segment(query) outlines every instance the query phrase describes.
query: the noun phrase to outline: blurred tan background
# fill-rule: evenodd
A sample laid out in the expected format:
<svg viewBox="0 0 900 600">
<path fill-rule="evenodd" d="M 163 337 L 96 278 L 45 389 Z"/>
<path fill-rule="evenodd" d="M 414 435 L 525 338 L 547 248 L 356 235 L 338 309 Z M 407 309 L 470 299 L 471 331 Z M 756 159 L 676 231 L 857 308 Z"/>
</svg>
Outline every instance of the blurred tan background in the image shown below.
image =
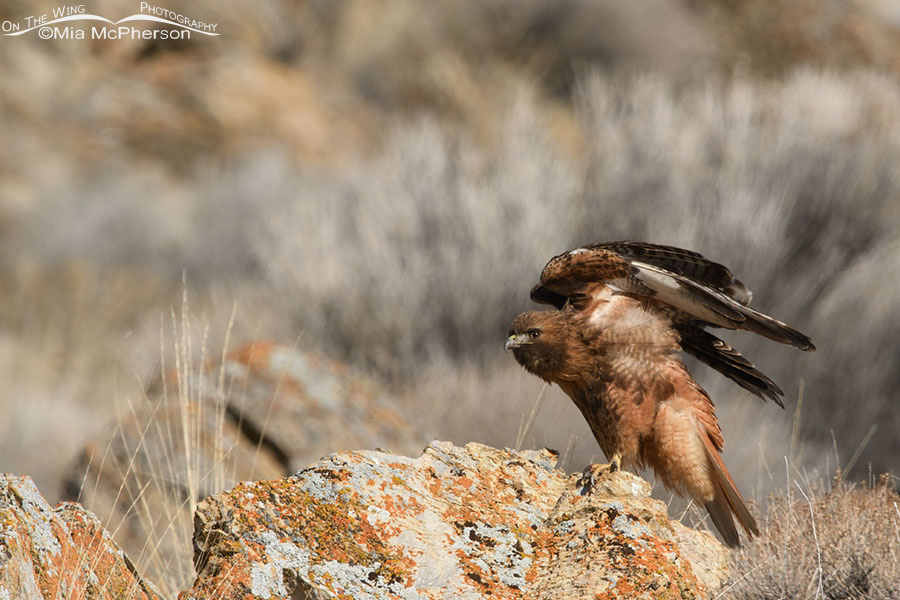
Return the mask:
<svg viewBox="0 0 900 600">
<path fill-rule="evenodd" d="M 375 379 L 398 397 L 406 417 L 428 437 L 513 447 L 543 387 L 501 350 L 512 316 L 529 307 L 528 292 L 548 257 L 583 242 L 636 238 L 691 248 L 729 266 L 755 293 L 754 306 L 809 333 L 820 350 L 810 355 L 740 334 L 726 337 L 786 390 L 786 411 L 766 404 L 701 366 L 698 377 L 716 403 L 727 439 L 725 459 L 748 496 L 757 498 L 785 483 L 785 455 L 801 468 L 829 473 L 852 462 L 853 474 L 900 470 L 900 86 L 900 3 L 889 1 L 718 1 L 456 0 L 442 3 L 410 0 L 169 0 L 160 6 L 217 24 L 218 37 L 195 36 L 190 41 L 44 41 L 32 34 L 0 40 L 0 471 L 30 474 L 51 501 L 79 448 L 141 397 L 172 343 L 174 319 L 186 309 L 194 316 L 194 353 L 221 354 L 233 312 L 230 341 L 272 340 L 315 350 Z M 576 409 L 557 389 L 550 389 L 521 445 L 559 449 L 562 467 L 575 471 L 602 457 Z M 51 10 L 52 2 L 15 0 L 0 4 L 0 22 Z M 86 10 L 115 20 L 137 11 L 137 2 L 96 0 Z"/>
</svg>

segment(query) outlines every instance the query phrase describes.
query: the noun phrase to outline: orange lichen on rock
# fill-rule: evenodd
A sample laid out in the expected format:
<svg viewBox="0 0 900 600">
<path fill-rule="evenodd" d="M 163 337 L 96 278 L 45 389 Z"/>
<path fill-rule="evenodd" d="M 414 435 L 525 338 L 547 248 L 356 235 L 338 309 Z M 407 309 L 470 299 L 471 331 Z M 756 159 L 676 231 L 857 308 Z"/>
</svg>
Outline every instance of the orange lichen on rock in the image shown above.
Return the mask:
<svg viewBox="0 0 900 600">
<path fill-rule="evenodd" d="M 155 589 L 136 572 L 133 565 L 103 528 L 96 516 L 74 503 L 62 503 L 53 509 L 39 493 L 30 478 L 3 474 L 0 478 L 0 598 L 20 598 L 39 599 L 63 598 L 81 600 L 106 599 L 155 600 L 159 598 Z"/>
<path fill-rule="evenodd" d="M 471 598 L 618 597 L 702 597 L 722 580 L 727 553 L 710 535 L 668 521 L 663 503 L 649 498 L 649 485 L 634 475 L 618 472 L 601 482 L 593 494 L 582 496 L 571 477 L 555 469 L 556 454 L 550 452 L 498 450 L 473 443 L 462 448 L 436 441 L 417 459 L 372 451 L 336 453 L 287 479 L 239 485 L 231 491 L 205 500 L 196 511 L 194 538 L 198 576 L 192 589 L 181 594 L 182 600 L 206 598 L 290 598 L 308 592 L 309 597 L 428 598 Z M 693 571 L 691 559 L 702 555 L 705 568 Z"/>
</svg>

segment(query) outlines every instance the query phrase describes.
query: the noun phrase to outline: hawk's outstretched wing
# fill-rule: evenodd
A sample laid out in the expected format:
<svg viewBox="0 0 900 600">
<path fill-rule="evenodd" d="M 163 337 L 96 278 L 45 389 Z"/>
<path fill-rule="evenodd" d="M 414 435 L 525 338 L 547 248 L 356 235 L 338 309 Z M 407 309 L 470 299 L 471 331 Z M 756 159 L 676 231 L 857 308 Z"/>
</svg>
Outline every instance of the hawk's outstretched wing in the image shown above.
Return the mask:
<svg viewBox="0 0 900 600">
<path fill-rule="evenodd" d="M 724 266 L 707 259 L 698 253 L 674 247 L 640 242 L 623 241 L 594 244 L 568 251 L 553 258 L 544 267 L 539 284 L 532 289 L 531 297 L 535 302 L 553 305 L 561 309 L 567 305 L 576 310 L 588 309 L 591 299 L 601 286 L 656 304 L 668 314 L 681 337 L 682 349 L 762 398 L 773 399 L 779 404 L 783 391 L 726 343 L 701 328 L 711 326 L 752 331 L 767 338 L 808 351 L 816 350 L 810 338 L 795 329 L 747 306 L 753 294 Z"/>
<path fill-rule="evenodd" d="M 603 249 L 615 252 L 627 260 L 637 261 L 652 265 L 678 275 L 686 277 L 703 284 L 723 293 L 744 305 L 748 305 L 753 295 L 743 283 L 736 279 L 728 268 L 723 265 L 708 260 L 699 253 L 675 247 L 637 242 L 608 242 L 591 245 L 590 249 Z"/>
</svg>

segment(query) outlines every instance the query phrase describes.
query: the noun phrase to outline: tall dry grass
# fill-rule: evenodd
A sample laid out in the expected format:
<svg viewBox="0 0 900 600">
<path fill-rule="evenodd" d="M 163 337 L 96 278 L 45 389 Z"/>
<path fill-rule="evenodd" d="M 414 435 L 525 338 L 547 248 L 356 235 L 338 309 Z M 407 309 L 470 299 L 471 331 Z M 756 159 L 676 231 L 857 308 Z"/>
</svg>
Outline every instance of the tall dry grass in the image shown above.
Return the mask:
<svg viewBox="0 0 900 600">
<path fill-rule="evenodd" d="M 165 598 L 175 598 L 195 577 L 193 562 L 193 515 L 199 500 L 229 488 L 243 478 L 273 476 L 259 447 L 246 447 L 226 413 L 227 380 L 223 358 L 228 349 L 230 322 L 227 326 L 223 349 L 217 352 L 208 346 L 209 326 L 194 316 L 184 295 L 181 307 L 160 324 L 158 346 L 161 373 L 147 394 L 121 400 L 115 420 L 106 423 L 106 433 L 97 435 L 74 461 L 67 461 L 66 498 L 77 501 L 96 514 L 144 578 L 155 583 Z M 222 361 L 216 371 L 209 371 L 209 364 Z"/>
<path fill-rule="evenodd" d="M 847 482 L 838 474 L 830 486 L 823 485 L 821 481 L 789 477 L 783 490 L 768 499 L 766 516 L 761 523 L 762 536 L 732 556 L 729 580 L 715 597 L 739 599 L 799 598 L 892 600 L 900 597 L 900 499 L 890 475 L 856 485 Z"/>
</svg>

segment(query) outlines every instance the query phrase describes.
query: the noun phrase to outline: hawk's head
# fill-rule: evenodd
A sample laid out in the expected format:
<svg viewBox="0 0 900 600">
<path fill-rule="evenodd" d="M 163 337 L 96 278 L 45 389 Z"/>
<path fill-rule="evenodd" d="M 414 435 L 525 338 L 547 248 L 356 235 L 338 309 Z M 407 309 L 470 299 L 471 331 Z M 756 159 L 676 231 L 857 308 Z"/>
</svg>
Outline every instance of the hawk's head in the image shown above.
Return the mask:
<svg viewBox="0 0 900 600">
<path fill-rule="evenodd" d="M 554 382 L 565 365 L 567 336 L 566 335 L 567 321 L 565 312 L 555 310 L 524 312 L 515 318 L 510 328 L 505 345 L 506 350 L 512 349 L 516 360 L 527 370 L 549 382 Z"/>
</svg>

